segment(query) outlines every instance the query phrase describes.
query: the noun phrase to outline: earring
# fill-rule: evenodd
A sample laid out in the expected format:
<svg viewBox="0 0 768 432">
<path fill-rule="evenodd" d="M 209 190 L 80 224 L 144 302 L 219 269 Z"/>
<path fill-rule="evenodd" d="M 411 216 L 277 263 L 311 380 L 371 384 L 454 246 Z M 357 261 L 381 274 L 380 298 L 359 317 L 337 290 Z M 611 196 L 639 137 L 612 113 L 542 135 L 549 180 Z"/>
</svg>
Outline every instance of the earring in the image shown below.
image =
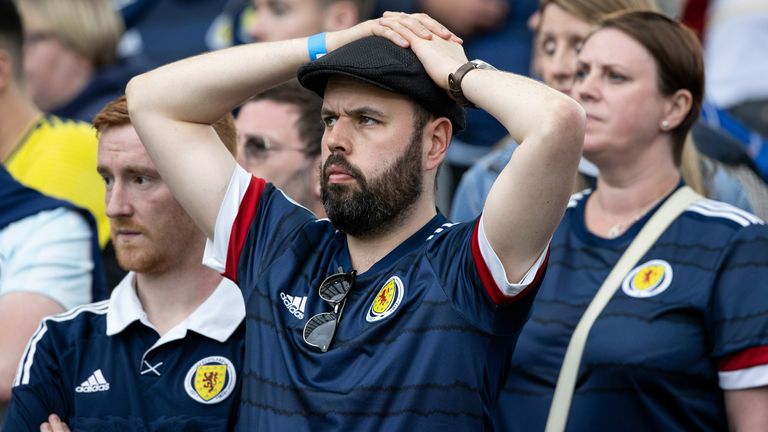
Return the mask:
<svg viewBox="0 0 768 432">
<path fill-rule="evenodd" d="M 665 119 L 665 120 L 662 121 L 661 126 L 664 131 L 668 130 L 670 126 L 670 125 L 669 121 Z"/>
</svg>

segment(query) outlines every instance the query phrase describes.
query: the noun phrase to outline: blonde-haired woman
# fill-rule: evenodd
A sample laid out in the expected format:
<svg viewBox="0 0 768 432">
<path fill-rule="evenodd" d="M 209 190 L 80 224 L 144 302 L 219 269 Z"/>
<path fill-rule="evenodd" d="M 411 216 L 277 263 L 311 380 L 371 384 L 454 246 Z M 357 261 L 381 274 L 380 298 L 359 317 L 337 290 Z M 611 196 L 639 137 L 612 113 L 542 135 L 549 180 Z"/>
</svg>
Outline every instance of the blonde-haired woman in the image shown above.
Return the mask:
<svg viewBox="0 0 768 432">
<path fill-rule="evenodd" d="M 90 122 L 95 114 L 109 101 L 122 94 L 128 80 L 133 76 L 148 69 L 150 65 L 140 59 L 118 60 L 118 44 L 124 31 L 122 17 L 115 11 L 111 0 L 24 0 L 17 3 L 23 20 L 25 35 L 24 70 L 28 88 L 37 106 L 43 111 L 65 118 L 70 118 Z"/>
</svg>

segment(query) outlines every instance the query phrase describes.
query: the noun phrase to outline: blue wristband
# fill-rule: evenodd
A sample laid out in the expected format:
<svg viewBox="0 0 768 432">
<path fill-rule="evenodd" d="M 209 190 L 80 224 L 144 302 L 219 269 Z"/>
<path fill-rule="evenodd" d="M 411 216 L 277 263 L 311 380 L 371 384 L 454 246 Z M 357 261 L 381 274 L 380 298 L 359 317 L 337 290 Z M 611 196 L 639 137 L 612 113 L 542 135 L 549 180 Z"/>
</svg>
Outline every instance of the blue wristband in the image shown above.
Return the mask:
<svg viewBox="0 0 768 432">
<path fill-rule="evenodd" d="M 314 35 L 308 38 L 308 47 L 309 57 L 311 61 L 317 60 L 318 58 L 322 57 L 327 54 L 326 43 L 326 33 L 322 32 Z"/>
</svg>

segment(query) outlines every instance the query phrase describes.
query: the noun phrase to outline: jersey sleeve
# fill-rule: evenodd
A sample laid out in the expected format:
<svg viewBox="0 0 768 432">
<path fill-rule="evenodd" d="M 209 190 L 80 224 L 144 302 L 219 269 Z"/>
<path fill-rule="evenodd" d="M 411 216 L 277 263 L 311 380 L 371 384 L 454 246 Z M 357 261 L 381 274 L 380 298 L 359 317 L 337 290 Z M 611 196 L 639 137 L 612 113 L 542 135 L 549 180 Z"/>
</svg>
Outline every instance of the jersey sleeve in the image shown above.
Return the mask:
<svg viewBox="0 0 768 432">
<path fill-rule="evenodd" d="M 256 272 L 267 266 L 278 252 L 286 245 L 289 238 L 294 235 L 300 226 L 315 220 L 312 213 L 292 200 L 272 185 L 264 180 L 253 176 L 238 165 L 234 171 L 217 217 L 214 238 L 207 241 L 203 263 L 220 272 L 226 277 L 237 283 L 245 276 L 241 271 L 250 274 Z"/>
<path fill-rule="evenodd" d="M 747 225 L 738 231 L 722 255 L 721 264 L 715 275 L 715 282 L 709 320 L 713 342 L 712 356 L 719 360 L 719 380 L 721 388 L 725 390 L 738 390 L 768 385 L 768 310 L 768 227 L 761 224 Z"/>
<path fill-rule="evenodd" d="M 71 404 L 66 397 L 72 391 L 66 392 L 61 375 L 62 367 L 58 360 L 59 356 L 45 320 L 44 320 L 29 342 L 19 365 L 13 385 L 12 396 L 9 406 L 4 430 L 12 431 L 39 430 L 40 424 L 47 421 L 49 415 L 56 412 L 66 423 L 71 409 Z"/>
<path fill-rule="evenodd" d="M 481 216 L 479 220 L 469 223 L 441 227 L 435 235 L 434 242 L 428 248 L 429 259 L 442 283 L 446 294 L 457 310 L 479 329 L 494 334 L 512 334 L 518 332 L 527 319 L 532 301 L 544 275 L 548 253 L 548 248 L 544 250 L 523 278 L 519 281 L 508 282 L 504 268 L 485 235 L 483 222 Z"/>
<path fill-rule="evenodd" d="M 39 294 L 52 299 L 66 310 L 90 302 L 94 263 L 91 245 L 92 232 L 83 217 L 75 211 L 63 208 L 59 208 L 34 215 L 8 226 L 0 235 L 0 243 L 15 245 L 5 252 L 0 245 L 0 254 L 6 254 L 2 270 L 0 295 L 12 292 L 29 292 Z"/>
</svg>

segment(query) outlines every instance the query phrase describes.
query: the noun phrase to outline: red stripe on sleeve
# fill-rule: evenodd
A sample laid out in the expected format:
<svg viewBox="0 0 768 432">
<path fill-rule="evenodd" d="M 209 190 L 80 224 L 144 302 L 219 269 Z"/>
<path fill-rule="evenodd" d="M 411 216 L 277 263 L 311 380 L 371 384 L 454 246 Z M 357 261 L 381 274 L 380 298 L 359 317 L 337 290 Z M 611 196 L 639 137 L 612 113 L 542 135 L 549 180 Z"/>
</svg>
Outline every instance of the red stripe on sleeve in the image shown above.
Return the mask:
<svg viewBox="0 0 768 432">
<path fill-rule="evenodd" d="M 250 226 L 255 218 L 260 198 L 265 187 L 266 183 L 262 178 L 252 177 L 240 204 L 237 215 L 232 226 L 230 236 L 227 253 L 225 271 L 223 275 L 238 284 L 237 275 L 237 271 L 240 257 Z"/>
<path fill-rule="evenodd" d="M 768 364 L 768 346 L 759 346 L 757 347 L 749 348 L 739 352 L 727 356 L 719 360 L 719 370 L 722 372 L 726 372 L 744 369 L 751 367 Z"/>
<path fill-rule="evenodd" d="M 472 255 L 480 278 L 486 291 L 493 302 L 497 305 L 506 305 L 511 304 L 523 298 L 540 284 L 545 272 L 549 255 L 549 247 L 547 253 L 532 282 L 522 291 L 514 296 L 506 296 L 497 285 L 482 255 L 479 245 L 479 218 L 473 232 L 471 246 Z"/>
</svg>

